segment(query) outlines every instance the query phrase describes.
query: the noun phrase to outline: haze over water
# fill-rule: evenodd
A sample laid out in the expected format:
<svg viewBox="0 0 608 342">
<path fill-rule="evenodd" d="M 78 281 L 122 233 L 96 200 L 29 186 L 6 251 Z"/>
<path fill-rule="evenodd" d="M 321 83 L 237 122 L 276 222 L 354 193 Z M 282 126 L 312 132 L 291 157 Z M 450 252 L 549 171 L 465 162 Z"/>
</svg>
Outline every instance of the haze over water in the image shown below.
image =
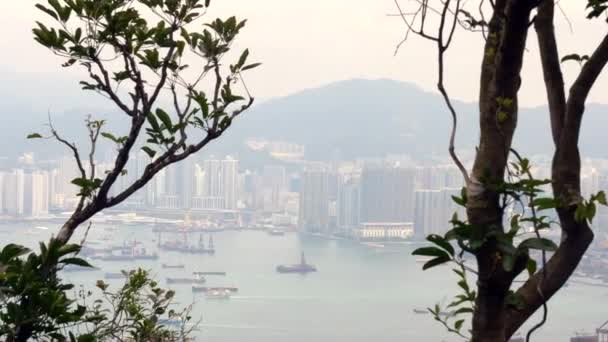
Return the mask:
<svg viewBox="0 0 608 342">
<path fill-rule="evenodd" d="M 443 328 L 428 315 L 414 313 L 413 308 L 424 308 L 438 302 L 446 303 L 456 290 L 454 279 L 442 268 L 422 273 L 421 266 L 410 254 L 414 245 L 395 245 L 378 248 L 366 246 L 350 241 L 329 240 L 289 233 L 284 236 L 271 236 L 264 232 L 251 231 L 214 233 L 216 252 L 215 256 L 191 255 L 161 251 L 159 260 L 128 263 L 92 260 L 100 271 L 64 274 L 65 279 L 90 288 L 96 280 L 104 278 L 104 273 L 139 267 L 150 269 L 165 288 L 176 289 L 179 307 L 194 303 L 193 319 L 202 318 L 201 330 L 197 333 L 200 341 L 217 342 L 266 341 L 272 342 L 287 341 L 293 342 L 414 341 L 460 341 L 445 334 Z M 565 341 L 578 330 L 591 331 L 601 324 L 606 307 L 597 304 L 607 300 L 608 289 L 572 284 L 560 292 L 550 304 L 549 321 L 535 337 L 535 342 Z M 239 292 L 226 301 L 209 300 L 202 294 L 191 292 L 190 285 L 165 285 L 165 277 L 189 277 L 192 271 L 226 271 L 228 276 L 207 276 L 207 286 L 234 286 L 239 288 Z M 25 223 L 0 226 L 0 245 L 8 241 L 33 246 L 57 231 L 53 224 L 38 224 L 50 228 L 46 230 L 32 228 Z M 112 232 L 112 241 L 104 242 L 110 245 L 120 245 L 123 241 L 135 239 L 142 242 L 149 252 L 156 251 L 157 235 L 148 227 L 126 226 Z M 306 275 L 276 273 L 275 265 L 299 262 L 300 251 L 304 251 L 308 262 L 317 266 L 319 272 Z M 89 241 L 99 240 L 108 233 L 105 225 L 95 224 L 88 237 Z M 161 269 L 161 263 L 172 264 L 185 263 L 186 269 Z M 184 236 L 165 233 L 162 240 L 176 239 Z M 122 280 L 105 280 L 116 288 Z M 192 234 L 187 238 L 198 241 L 199 234 Z M 529 322 L 537 322 L 537 317 Z"/>
</svg>

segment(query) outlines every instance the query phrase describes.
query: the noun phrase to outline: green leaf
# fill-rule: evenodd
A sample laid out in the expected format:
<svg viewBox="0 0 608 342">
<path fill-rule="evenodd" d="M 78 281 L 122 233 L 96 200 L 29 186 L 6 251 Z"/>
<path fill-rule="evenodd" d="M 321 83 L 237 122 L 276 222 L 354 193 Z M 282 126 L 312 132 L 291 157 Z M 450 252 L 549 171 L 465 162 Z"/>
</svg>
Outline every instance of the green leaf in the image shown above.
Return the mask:
<svg viewBox="0 0 608 342">
<path fill-rule="evenodd" d="M 118 138 L 116 138 L 113 134 L 106 132 L 102 132 L 101 135 L 102 136 L 116 143 L 118 143 Z"/>
<path fill-rule="evenodd" d="M 594 197 L 595 200 L 599 203 L 605 206 L 608 205 L 605 192 L 603 191 L 599 191 Z"/>
<path fill-rule="evenodd" d="M 557 199 L 548 197 L 544 197 L 546 198 L 538 198 L 534 199 L 532 205 L 536 206 L 539 210 L 553 209 L 558 207 L 559 205 Z"/>
<path fill-rule="evenodd" d="M 580 55 L 575 53 L 571 54 L 569 54 L 563 57 L 562 57 L 561 61 L 562 63 L 571 60 L 576 61 L 580 63 L 582 59 Z"/>
<path fill-rule="evenodd" d="M 43 136 L 41 134 L 37 133 L 32 133 L 27 136 L 27 139 L 32 139 L 43 138 Z"/>
<path fill-rule="evenodd" d="M 23 246 L 11 243 L 5 246 L 0 253 L 0 259 L 3 263 L 7 263 L 12 259 L 19 257 L 26 254 L 30 252 L 30 249 L 27 248 Z"/>
<path fill-rule="evenodd" d="M 241 68 L 241 71 L 245 71 L 248 70 L 253 69 L 263 64 L 261 63 L 252 63 L 254 64 L 250 64 Z"/>
<path fill-rule="evenodd" d="M 450 261 L 451 259 L 447 254 L 444 256 L 437 257 L 433 259 L 432 259 L 424 264 L 423 266 L 423 270 L 427 270 L 428 269 L 445 263 Z"/>
<path fill-rule="evenodd" d="M 456 316 L 465 313 L 473 313 L 473 309 L 471 308 L 466 307 L 458 309 L 453 312 L 451 312 L 450 316 Z"/>
<path fill-rule="evenodd" d="M 85 260 L 81 258 L 64 258 L 66 259 L 62 259 L 60 262 L 67 265 L 74 265 L 78 266 L 83 267 L 93 268 L 94 267 Z"/>
<path fill-rule="evenodd" d="M 514 255 L 504 253 L 506 254 L 502 254 L 502 263 L 503 269 L 507 272 L 511 272 L 513 269 L 515 260 Z"/>
<path fill-rule="evenodd" d="M 463 319 L 459 320 L 454 323 L 454 328 L 458 331 L 460 331 L 465 320 Z"/>
<path fill-rule="evenodd" d="M 151 159 L 155 157 L 156 151 L 147 146 L 145 146 L 141 148 Z"/>
<path fill-rule="evenodd" d="M 586 214 L 586 205 L 585 207 L 584 203 L 579 203 L 575 211 L 575 221 L 580 222 L 578 223 L 583 222 L 587 219 Z"/>
<path fill-rule="evenodd" d="M 35 7 L 44 12 L 55 19 L 55 20 L 59 20 L 59 18 L 55 12 L 47 8 L 40 4 L 36 4 Z"/>
<path fill-rule="evenodd" d="M 537 269 L 537 263 L 534 259 L 530 258 L 529 258 L 527 262 L 526 266 L 529 276 L 531 276 L 535 274 Z"/>
<path fill-rule="evenodd" d="M 444 251 L 443 250 L 436 247 L 422 247 L 417 249 L 412 252 L 412 255 L 425 256 L 444 257 L 450 259 L 450 256 Z"/>
<path fill-rule="evenodd" d="M 164 125 L 166 129 L 171 130 L 173 127 L 170 116 L 162 109 L 160 108 L 159 107 L 156 111 L 156 115 L 161 121 Z"/>
<path fill-rule="evenodd" d="M 241 55 L 238 62 L 237 67 L 237 68 L 241 68 L 244 65 L 249 54 L 249 50 L 247 49 L 245 49 Z"/>
<path fill-rule="evenodd" d="M 519 250 L 528 249 L 534 249 L 548 251 L 554 251 L 557 249 L 557 245 L 551 240 L 544 238 L 538 238 L 530 238 L 523 241 L 519 244 L 518 248 Z"/>
<path fill-rule="evenodd" d="M 510 221 L 510 227 L 511 227 L 507 235 L 512 238 L 516 235 L 520 228 L 519 220 L 520 216 L 521 215 L 517 214 L 513 216 Z"/>
<path fill-rule="evenodd" d="M 432 234 L 427 237 L 427 240 L 437 245 L 442 248 L 446 251 L 452 256 L 454 256 L 455 252 L 455 251 L 452 245 L 443 237 L 435 234 Z"/>
<path fill-rule="evenodd" d="M 151 114 L 148 114 L 146 118 L 149 123 L 154 131 L 160 131 L 160 126 L 155 116 Z"/>
<path fill-rule="evenodd" d="M 76 244 L 68 244 L 61 246 L 58 251 L 58 254 L 60 257 L 65 255 L 79 252 L 81 250 L 81 246 Z"/>
<path fill-rule="evenodd" d="M 506 299 L 506 303 L 508 307 L 511 307 L 517 310 L 522 310 L 525 308 L 525 304 L 524 300 L 522 296 L 512 291 L 509 291 L 509 292 Z"/>
</svg>

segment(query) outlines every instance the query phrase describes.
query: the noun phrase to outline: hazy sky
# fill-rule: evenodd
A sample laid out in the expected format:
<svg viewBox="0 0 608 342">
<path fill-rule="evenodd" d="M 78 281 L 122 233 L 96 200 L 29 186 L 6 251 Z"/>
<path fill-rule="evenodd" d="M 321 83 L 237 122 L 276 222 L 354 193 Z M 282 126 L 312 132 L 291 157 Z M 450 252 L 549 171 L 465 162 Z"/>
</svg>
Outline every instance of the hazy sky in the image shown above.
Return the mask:
<svg viewBox="0 0 608 342">
<path fill-rule="evenodd" d="M 257 97 L 265 99 L 289 94 L 299 90 L 349 78 L 389 78 L 412 82 L 428 90 L 434 90 L 436 71 L 433 45 L 415 37 L 407 42 L 397 56 L 393 56 L 396 44 L 401 40 L 404 30 L 404 23 L 398 17 L 388 17 L 387 14 L 397 12 L 393 0 L 213 0 L 208 18 L 231 15 L 249 19 L 247 29 L 238 42 L 241 47 L 246 46 L 251 49 L 251 58 L 263 62 L 264 66 L 252 72 L 247 82 Z M 53 80 L 62 79 L 61 87 L 67 87 L 65 94 L 76 94 L 77 88 L 76 70 L 68 71 L 59 67 L 60 61 L 35 44 L 31 37 L 32 22 L 42 15 L 34 8 L 35 0 L 1 0 L 0 5 L 0 18 L 5 29 L 0 45 L 0 75 L 15 71 L 8 79 L 41 79 L 41 81 L 14 89 L 4 90 L 4 94 L 53 86 Z M 477 97 L 477 83 L 482 42 L 479 35 L 461 31 L 456 38 L 454 49 L 449 52 L 448 87 L 453 96 L 465 100 L 474 101 Z M 571 33 L 566 22 L 558 13 L 559 46 L 562 53 L 588 53 L 606 31 L 606 23 L 589 24 L 584 18 L 583 0 L 563 0 L 561 4 L 573 23 L 574 29 Z M 535 34 L 531 31 L 521 96 L 523 105 L 539 105 L 545 102 L 541 74 L 538 68 Z M 603 76 L 592 94 L 592 101 L 608 102 L 604 95 L 608 87 L 608 76 Z M 578 65 L 567 65 L 567 81 L 578 71 Z M 405 7 L 409 0 L 400 0 Z"/>
</svg>

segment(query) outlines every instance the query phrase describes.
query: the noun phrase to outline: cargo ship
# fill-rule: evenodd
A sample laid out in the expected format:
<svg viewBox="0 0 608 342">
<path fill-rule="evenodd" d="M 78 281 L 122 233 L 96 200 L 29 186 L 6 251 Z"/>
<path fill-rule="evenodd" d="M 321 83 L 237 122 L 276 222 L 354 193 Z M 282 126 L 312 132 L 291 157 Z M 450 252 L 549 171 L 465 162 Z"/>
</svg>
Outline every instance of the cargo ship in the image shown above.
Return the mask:
<svg viewBox="0 0 608 342">
<path fill-rule="evenodd" d="M 167 285 L 168 284 L 204 284 L 205 282 L 205 278 L 203 277 L 198 277 L 198 276 L 194 278 L 166 278 Z"/>
<path fill-rule="evenodd" d="M 178 252 L 192 254 L 208 254 L 213 255 L 215 252 L 213 237 L 214 236 L 210 236 L 209 238 L 207 247 L 205 247 L 203 238 L 202 234 L 200 235 L 198 245 L 191 245 L 187 243 L 187 237 L 185 233 L 183 241 L 176 240 L 163 243 L 161 242 L 161 238 L 159 233 L 158 242 L 158 248 L 162 250 Z"/>
<path fill-rule="evenodd" d="M 307 264 L 305 258 L 303 251 L 301 255 L 301 260 L 299 264 L 289 265 L 280 265 L 276 267 L 276 271 L 280 273 L 297 273 L 304 274 L 317 271 L 317 268 L 313 265 Z"/>
<path fill-rule="evenodd" d="M 226 276 L 227 273 L 222 271 L 204 271 L 202 272 L 193 272 L 193 274 L 198 275 L 209 275 L 222 276 Z"/>
<path fill-rule="evenodd" d="M 193 287 L 192 285 L 192 292 L 206 292 L 204 293 L 211 291 L 227 291 L 231 293 L 235 293 L 238 292 L 238 288 L 234 287 L 216 287 L 198 286 L 194 285 Z"/>
</svg>

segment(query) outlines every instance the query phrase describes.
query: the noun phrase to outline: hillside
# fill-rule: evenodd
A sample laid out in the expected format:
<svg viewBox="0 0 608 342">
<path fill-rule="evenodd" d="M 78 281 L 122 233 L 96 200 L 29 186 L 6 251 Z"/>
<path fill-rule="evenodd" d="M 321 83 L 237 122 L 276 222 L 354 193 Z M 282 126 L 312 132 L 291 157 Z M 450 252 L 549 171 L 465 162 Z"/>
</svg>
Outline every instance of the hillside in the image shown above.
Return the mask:
<svg viewBox="0 0 608 342">
<path fill-rule="evenodd" d="M 222 140 L 212 144 L 208 153 L 232 153 L 249 162 L 260 161 L 259 154 L 249 153 L 244 144 L 245 139 L 254 138 L 294 142 L 305 146 L 307 159 L 324 160 L 337 158 L 378 157 L 394 153 L 407 153 L 419 158 L 445 154 L 451 122 L 450 117 L 441 99 L 437 94 L 426 92 L 412 84 L 389 80 L 367 80 L 358 79 L 337 82 L 317 88 L 305 90 L 285 97 L 270 100 L 255 106 L 238 120 Z M 11 158 L 25 151 L 33 151 L 50 157 L 62 152 L 60 148 L 33 142 L 22 143 L 26 134 L 43 126 L 46 114 L 4 100 L 0 107 L 5 122 L 0 128 L 0 134 L 17 143 L 4 147 L 0 154 Z M 546 108 L 521 109 L 516 144 L 525 154 L 550 153 L 552 148 Z M 606 156 L 601 142 L 608 127 L 608 105 L 589 105 L 587 111 L 581 138 L 584 155 L 599 157 Z M 454 101 L 459 113 L 457 148 L 473 150 L 478 136 L 477 109 L 475 104 Z M 82 137 L 82 114 L 78 109 L 69 112 L 55 114 L 55 124 L 64 131 Z M 119 125 L 123 117 L 104 115 L 111 118 L 112 125 Z"/>
</svg>

